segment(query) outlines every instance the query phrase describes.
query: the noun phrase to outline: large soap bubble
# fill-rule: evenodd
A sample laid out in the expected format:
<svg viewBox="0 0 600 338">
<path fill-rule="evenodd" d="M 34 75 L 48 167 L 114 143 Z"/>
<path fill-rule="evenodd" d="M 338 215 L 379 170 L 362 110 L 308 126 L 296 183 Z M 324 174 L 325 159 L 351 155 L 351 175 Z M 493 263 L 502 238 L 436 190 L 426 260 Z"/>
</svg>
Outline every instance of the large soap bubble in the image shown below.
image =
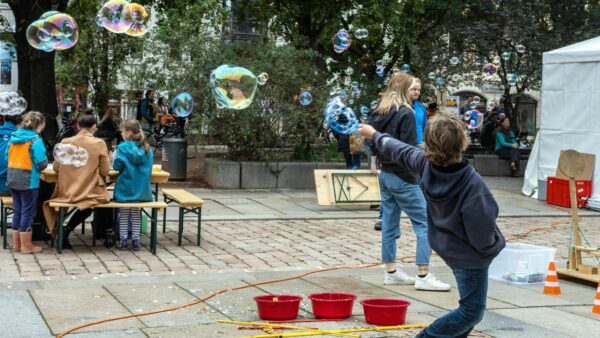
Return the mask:
<svg viewBox="0 0 600 338">
<path fill-rule="evenodd" d="M 225 108 L 239 110 L 247 108 L 252 102 L 257 89 L 257 78 L 252 72 L 245 68 L 231 65 L 222 65 L 211 72 L 210 79 L 213 96 L 215 97 L 216 103 L 219 108 Z"/>
<path fill-rule="evenodd" d="M 113 33 L 124 33 L 131 36 L 141 36 L 147 33 L 147 28 L 150 16 L 146 8 L 139 4 L 135 3 L 131 3 L 125 0 L 110 0 L 103 5 L 96 15 L 96 21 L 97 25 L 104 28 Z"/>
<path fill-rule="evenodd" d="M 348 49 L 350 47 L 351 43 L 351 37 L 349 33 L 345 30 L 343 30 L 343 29 L 339 31 L 332 37 L 334 50 L 337 53 L 342 53 Z"/>
<path fill-rule="evenodd" d="M 173 100 L 172 105 L 172 109 L 175 115 L 179 117 L 188 117 L 192 113 L 194 106 L 194 102 L 191 94 L 185 92 L 177 95 Z"/>
<path fill-rule="evenodd" d="M 50 11 L 43 14 L 40 18 L 29 25 L 26 32 L 26 38 L 28 42 L 33 48 L 44 51 L 49 52 L 56 50 L 63 50 L 71 48 L 76 44 L 78 37 L 77 25 L 72 17 L 66 14 L 55 11 Z"/>
<path fill-rule="evenodd" d="M 125 11 L 124 24 L 129 26 L 125 33 L 126 34 L 132 36 L 141 36 L 147 33 L 147 26 L 150 19 L 150 16 L 147 10 L 142 5 L 135 3 L 130 3 L 125 6 Z"/>
<path fill-rule="evenodd" d="M 298 99 L 299 104 L 303 106 L 307 106 L 311 104 L 313 100 L 312 94 L 308 91 L 304 90 L 299 94 Z"/>
<path fill-rule="evenodd" d="M 4 116 L 8 115 L 12 116 L 21 114 L 26 110 L 27 106 L 27 101 L 16 92 L 0 92 L 0 115 Z"/>
<path fill-rule="evenodd" d="M 54 159 L 60 163 L 64 165 L 72 165 L 78 168 L 82 167 L 87 163 L 89 159 L 89 155 L 88 151 L 84 148 L 71 144 L 58 143 L 55 146 L 53 151 Z"/>
<path fill-rule="evenodd" d="M 347 135 L 352 133 L 358 129 L 359 121 L 353 110 L 345 105 L 341 98 L 337 97 L 329 102 L 325 108 L 324 113 L 325 121 L 332 130 L 337 133 Z"/>
</svg>

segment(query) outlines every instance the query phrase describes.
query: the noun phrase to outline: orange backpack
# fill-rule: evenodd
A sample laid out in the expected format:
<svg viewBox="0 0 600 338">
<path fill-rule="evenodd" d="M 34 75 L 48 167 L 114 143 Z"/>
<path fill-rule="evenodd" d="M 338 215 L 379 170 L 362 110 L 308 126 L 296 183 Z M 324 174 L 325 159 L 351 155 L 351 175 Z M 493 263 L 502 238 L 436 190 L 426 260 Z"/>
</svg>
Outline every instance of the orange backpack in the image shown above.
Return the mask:
<svg viewBox="0 0 600 338">
<path fill-rule="evenodd" d="M 23 143 L 9 143 L 8 160 L 8 168 L 15 169 L 20 169 L 32 171 L 33 165 L 30 154 L 30 150 L 31 144 L 37 139 L 33 139 Z"/>
</svg>

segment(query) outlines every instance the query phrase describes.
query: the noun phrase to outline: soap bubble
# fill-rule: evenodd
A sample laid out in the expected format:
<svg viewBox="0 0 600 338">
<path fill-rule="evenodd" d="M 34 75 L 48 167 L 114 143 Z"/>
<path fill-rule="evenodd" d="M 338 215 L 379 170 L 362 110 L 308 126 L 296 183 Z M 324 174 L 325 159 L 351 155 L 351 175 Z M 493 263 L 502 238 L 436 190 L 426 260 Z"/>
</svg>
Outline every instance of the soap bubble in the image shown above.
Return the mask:
<svg viewBox="0 0 600 338">
<path fill-rule="evenodd" d="M 450 58 L 450 64 L 453 65 L 458 65 L 459 61 L 459 58 L 456 56 L 454 56 Z"/>
<path fill-rule="evenodd" d="M 58 143 L 55 146 L 53 151 L 54 159 L 60 163 L 64 165 L 71 165 L 77 168 L 83 167 L 88 162 L 89 158 L 89 154 L 86 149 L 73 144 Z"/>
<path fill-rule="evenodd" d="M 194 102 L 191 94 L 185 92 L 177 95 L 173 100 L 172 105 L 172 109 L 175 114 L 179 117 L 185 117 L 189 116 L 192 112 L 194 107 Z"/>
<path fill-rule="evenodd" d="M 369 110 L 368 106 L 363 104 L 363 105 L 360 106 L 360 113 L 363 114 L 367 114 Z"/>
<path fill-rule="evenodd" d="M 376 74 L 380 77 L 384 77 L 385 75 L 385 73 L 384 68 L 381 67 L 380 69 L 379 66 L 376 70 Z"/>
<path fill-rule="evenodd" d="M 0 92 L 0 115 L 4 116 L 8 115 L 12 116 L 21 114 L 26 110 L 27 106 L 27 101 L 16 92 Z"/>
<path fill-rule="evenodd" d="M 378 105 L 378 101 L 376 100 L 375 100 L 371 102 L 370 105 L 371 109 L 374 110 L 376 109 Z"/>
<path fill-rule="evenodd" d="M 394 75 L 399 73 L 400 71 L 400 69 L 396 67 L 393 67 L 392 70 L 392 72 Z"/>
<path fill-rule="evenodd" d="M 36 49 L 48 52 L 55 50 L 63 50 L 71 48 L 76 44 L 78 37 L 77 25 L 72 17 L 66 14 L 55 11 L 50 11 L 43 14 L 40 18 L 29 25 L 26 32 L 26 39 L 31 46 Z"/>
<path fill-rule="evenodd" d="M 407 64 L 403 64 L 400 68 L 400 70 L 404 73 L 408 73 L 411 69 L 411 67 Z"/>
<path fill-rule="evenodd" d="M 516 49 L 518 53 L 522 54 L 526 52 L 526 49 L 524 45 L 520 44 L 516 46 Z"/>
<path fill-rule="evenodd" d="M 265 85 L 269 78 L 269 76 L 268 74 L 263 72 L 257 76 L 257 83 L 260 85 Z"/>
<path fill-rule="evenodd" d="M 517 73 L 513 73 L 511 74 L 510 74 L 507 80 L 508 84 L 511 86 L 516 86 L 518 79 L 518 75 Z"/>
<path fill-rule="evenodd" d="M 380 59 L 381 60 L 377 60 L 376 63 L 376 67 L 379 68 L 383 68 L 384 66 L 384 61 Z"/>
<path fill-rule="evenodd" d="M 435 72 L 431 72 L 428 74 L 428 78 L 432 80 L 434 80 L 436 76 L 436 73 Z"/>
<path fill-rule="evenodd" d="M 355 104 L 353 103 L 355 102 L 354 99 L 349 99 L 348 102 L 349 105 Z"/>
<path fill-rule="evenodd" d="M 474 101 L 472 101 L 469 106 L 472 110 L 473 109 L 477 108 L 479 103 Z"/>
<path fill-rule="evenodd" d="M 501 60 L 501 57 L 497 55 L 492 59 L 492 62 L 495 64 L 500 64 Z"/>
<path fill-rule="evenodd" d="M 324 112 L 325 121 L 332 130 L 337 133 L 346 135 L 350 134 L 358 129 L 359 122 L 353 110 L 345 105 L 340 98 L 335 98 L 326 105 Z"/>
<path fill-rule="evenodd" d="M 125 0 L 110 0 L 104 4 L 97 14 L 96 21 L 99 26 L 103 27 L 109 31 L 115 33 L 124 33 L 129 29 L 131 25 L 131 21 L 126 21 L 126 16 L 125 7 L 131 3 Z"/>
<path fill-rule="evenodd" d="M 225 108 L 239 110 L 247 108 L 252 102 L 257 90 L 257 81 L 256 77 L 252 72 L 245 68 L 231 65 L 222 65 L 211 72 L 210 78 L 212 91 L 214 97 L 218 108 Z"/>
<path fill-rule="evenodd" d="M 445 83 L 445 79 L 441 76 L 437 76 L 435 79 L 436 84 L 441 87 L 442 85 L 443 87 Z"/>
<path fill-rule="evenodd" d="M 501 58 L 505 61 L 506 61 L 510 60 L 511 56 L 511 53 L 507 51 L 505 51 L 501 54 Z"/>
<path fill-rule="evenodd" d="M 455 83 L 456 82 L 460 81 L 460 75 L 456 74 L 455 74 L 452 75 L 452 79 Z"/>
<path fill-rule="evenodd" d="M 334 50 L 337 53 L 342 53 L 348 49 L 350 47 L 351 43 L 351 38 L 349 33 L 345 30 L 340 30 L 332 37 Z"/>
<path fill-rule="evenodd" d="M 353 81 L 352 80 L 351 85 L 353 88 L 358 88 L 359 86 L 359 85 L 358 81 Z"/>
<path fill-rule="evenodd" d="M 356 30 L 354 34 L 355 37 L 360 40 L 364 39 L 368 37 L 368 30 L 364 28 L 360 28 Z"/>
<path fill-rule="evenodd" d="M 478 96 L 474 96 L 472 100 L 472 102 L 474 102 L 478 104 L 481 102 L 481 98 Z"/>
<path fill-rule="evenodd" d="M 313 100 L 312 94 L 308 91 L 302 91 L 299 95 L 298 97 L 298 101 L 300 105 L 305 106 L 307 106 L 311 104 Z"/>
<path fill-rule="evenodd" d="M 484 79 L 485 78 L 493 77 L 496 73 L 497 69 L 496 65 L 495 65 L 491 63 L 488 63 L 484 65 L 482 71 Z"/>
<path fill-rule="evenodd" d="M 145 7 L 139 4 L 135 3 L 128 3 L 125 7 L 124 25 L 128 25 L 128 29 L 124 33 L 131 36 L 141 36 L 147 34 L 147 28 L 150 17 L 148 12 Z"/>
<path fill-rule="evenodd" d="M 472 110 L 466 112 L 464 118 L 468 125 L 468 128 L 474 129 L 478 128 L 482 125 L 483 121 L 483 114 L 477 110 L 476 109 L 472 109 Z"/>
</svg>

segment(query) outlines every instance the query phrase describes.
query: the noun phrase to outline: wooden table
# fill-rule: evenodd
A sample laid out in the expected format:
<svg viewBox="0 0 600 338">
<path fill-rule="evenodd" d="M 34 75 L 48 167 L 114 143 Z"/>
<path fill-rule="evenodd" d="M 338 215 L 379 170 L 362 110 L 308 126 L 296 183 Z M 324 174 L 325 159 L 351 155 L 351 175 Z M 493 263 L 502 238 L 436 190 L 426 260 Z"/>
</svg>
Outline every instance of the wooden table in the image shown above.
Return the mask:
<svg viewBox="0 0 600 338">
<path fill-rule="evenodd" d="M 151 177 L 151 183 L 155 185 L 154 193 L 155 201 L 158 201 L 159 184 L 163 183 L 167 183 L 170 175 L 168 172 L 162 170 L 160 171 L 153 171 Z M 58 175 L 52 168 L 47 168 L 41 172 L 41 179 L 46 182 L 50 183 L 54 183 L 58 180 Z M 119 174 L 120 173 L 112 168 L 109 172 L 109 176 L 112 180 L 116 181 L 116 179 Z"/>
</svg>

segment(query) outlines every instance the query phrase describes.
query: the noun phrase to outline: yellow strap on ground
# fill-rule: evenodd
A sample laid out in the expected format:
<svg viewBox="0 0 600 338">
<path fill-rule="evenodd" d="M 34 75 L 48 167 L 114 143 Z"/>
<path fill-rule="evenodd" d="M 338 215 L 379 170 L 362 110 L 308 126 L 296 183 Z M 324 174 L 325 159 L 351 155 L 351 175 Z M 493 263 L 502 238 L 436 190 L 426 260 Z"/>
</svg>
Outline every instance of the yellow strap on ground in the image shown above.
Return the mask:
<svg viewBox="0 0 600 338">
<path fill-rule="evenodd" d="M 313 332 L 320 332 L 321 335 L 328 334 L 332 335 L 345 336 L 350 337 L 359 338 L 359 335 L 355 335 L 337 332 L 337 330 L 317 330 L 310 328 L 300 327 L 296 326 L 275 324 L 258 322 L 245 322 L 241 321 L 221 320 L 217 320 L 218 323 L 222 323 L 240 325 L 251 325 L 264 327 L 275 328 L 287 329 L 298 330 Z M 274 338 L 282 334 L 278 334 L 280 333 L 274 335 Z"/>
<path fill-rule="evenodd" d="M 249 336 L 239 337 L 242 338 L 268 338 L 301 337 L 308 336 L 325 335 L 362 332 L 377 331 L 399 330 L 401 329 L 424 328 L 428 326 L 427 324 L 417 324 L 415 325 L 386 326 L 378 327 L 373 327 L 350 329 L 331 330 L 323 331 L 296 332 L 294 333 L 281 333 L 262 335 Z"/>
</svg>

